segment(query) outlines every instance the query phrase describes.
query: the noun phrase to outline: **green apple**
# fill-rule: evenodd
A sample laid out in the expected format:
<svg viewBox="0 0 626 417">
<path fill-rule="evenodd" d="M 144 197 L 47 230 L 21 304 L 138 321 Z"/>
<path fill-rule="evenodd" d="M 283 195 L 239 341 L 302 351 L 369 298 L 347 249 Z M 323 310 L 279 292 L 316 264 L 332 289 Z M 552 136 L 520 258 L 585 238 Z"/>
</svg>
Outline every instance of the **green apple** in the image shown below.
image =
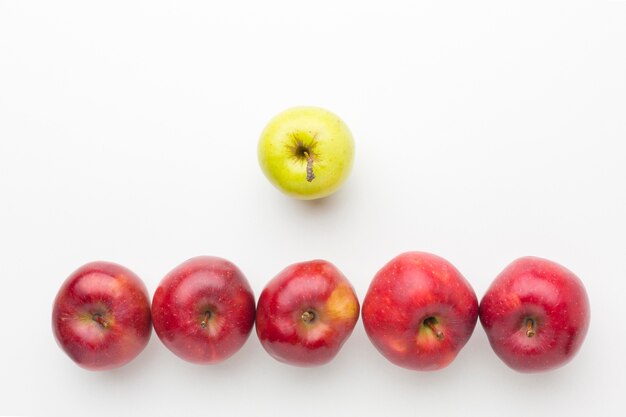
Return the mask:
<svg viewBox="0 0 626 417">
<path fill-rule="evenodd" d="M 352 166 L 354 153 L 354 143 L 352 135 L 345 123 L 334 113 L 318 107 L 294 107 L 279 114 L 270 121 L 261 134 L 258 146 L 259 163 L 264 173 L 272 184 L 289 196 L 301 199 L 316 199 L 328 196 L 337 190 L 349 175 Z"/>
</svg>

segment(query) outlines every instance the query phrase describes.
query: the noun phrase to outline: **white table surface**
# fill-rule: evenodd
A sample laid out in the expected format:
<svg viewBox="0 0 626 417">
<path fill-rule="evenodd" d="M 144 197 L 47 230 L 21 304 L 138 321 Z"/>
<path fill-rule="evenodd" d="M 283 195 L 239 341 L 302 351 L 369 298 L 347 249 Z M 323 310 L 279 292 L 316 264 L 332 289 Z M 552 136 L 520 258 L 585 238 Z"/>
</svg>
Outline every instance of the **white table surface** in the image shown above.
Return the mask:
<svg viewBox="0 0 626 417">
<path fill-rule="evenodd" d="M 0 415 L 454 416 L 625 415 L 626 267 L 626 2 L 622 1 L 363 1 L 192 1 L 0 1 Z M 408 250 L 430 251 L 448 259 L 465 275 L 481 298 L 493 278 L 513 259 L 527 254 L 550 258 L 575 271 L 585 283 L 591 300 L 592 322 L 580 354 L 566 367 L 550 373 L 529 375 L 512 372 L 492 353 L 480 324 L 454 363 L 443 371 L 428 373 L 406 371 L 387 362 L 367 340 L 361 321 L 337 358 L 327 366 L 308 370 L 279 364 L 263 351 L 254 333 L 238 354 L 220 365 L 205 367 L 185 363 L 165 349 L 154 334 L 146 350 L 128 366 L 106 373 L 87 372 L 74 365 L 56 345 L 50 327 L 51 304 L 60 284 L 78 265 L 98 259 L 120 262 L 141 276 L 152 294 L 164 274 L 189 257 L 205 254 L 226 257 L 243 269 L 258 297 L 265 283 L 288 264 L 318 257 L 332 261 L 349 277 L 362 301 L 374 273 L 395 255 Z M 299 104 L 321 105 L 339 114 L 354 132 L 357 148 L 354 171 L 342 190 L 329 199 L 306 203 L 283 197 L 264 178 L 256 161 L 256 141 L 265 123 L 280 110 Z"/>
</svg>

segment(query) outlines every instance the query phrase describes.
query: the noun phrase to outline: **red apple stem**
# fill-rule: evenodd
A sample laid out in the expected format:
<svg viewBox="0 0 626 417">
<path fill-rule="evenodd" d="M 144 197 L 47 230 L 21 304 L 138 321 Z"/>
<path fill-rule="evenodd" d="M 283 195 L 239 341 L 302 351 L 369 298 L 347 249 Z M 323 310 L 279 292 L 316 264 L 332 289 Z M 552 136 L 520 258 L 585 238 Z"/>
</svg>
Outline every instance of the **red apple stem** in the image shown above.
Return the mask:
<svg viewBox="0 0 626 417">
<path fill-rule="evenodd" d="M 101 314 L 97 313 L 92 315 L 92 319 L 102 326 L 104 329 L 108 328 L 109 324 L 103 317 Z"/>
<path fill-rule="evenodd" d="M 307 176 L 306 178 L 308 182 L 311 182 L 315 177 L 315 176 L 313 172 L 313 163 L 314 161 L 312 156 L 308 151 L 304 151 L 304 156 L 306 157 L 307 163 L 307 169 L 306 167 Z"/>
<path fill-rule="evenodd" d="M 204 314 L 203 320 L 201 321 L 200 325 L 203 329 L 206 328 L 211 317 L 211 311 L 209 311 L 207 310 Z"/>
<path fill-rule="evenodd" d="M 315 320 L 316 316 L 314 312 L 312 311 L 308 310 L 304 312 L 303 312 L 301 316 L 301 318 L 305 323 L 309 323 Z"/>
<path fill-rule="evenodd" d="M 433 332 L 438 340 L 442 340 L 444 339 L 444 335 L 442 331 L 436 327 L 438 322 L 437 322 L 436 318 L 432 317 L 428 317 L 430 318 L 425 319 L 423 323 Z"/>
<path fill-rule="evenodd" d="M 535 331 L 535 323 L 533 319 L 529 318 L 527 318 L 526 323 L 526 334 L 528 338 L 535 336 L 536 332 Z"/>
</svg>

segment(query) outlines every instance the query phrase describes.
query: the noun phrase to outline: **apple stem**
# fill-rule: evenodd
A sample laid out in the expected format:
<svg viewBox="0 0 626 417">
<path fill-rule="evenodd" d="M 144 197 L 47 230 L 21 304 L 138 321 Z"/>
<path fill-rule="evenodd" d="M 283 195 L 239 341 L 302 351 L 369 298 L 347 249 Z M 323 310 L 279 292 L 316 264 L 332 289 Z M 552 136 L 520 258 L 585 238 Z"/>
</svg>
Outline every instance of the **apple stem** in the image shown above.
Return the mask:
<svg viewBox="0 0 626 417">
<path fill-rule="evenodd" d="M 307 176 L 306 178 L 308 182 L 311 182 L 315 177 L 314 173 L 313 172 L 313 162 L 314 162 L 313 158 L 308 151 L 304 151 L 304 156 L 306 157 L 307 163 L 307 169 L 306 167 Z"/>
<path fill-rule="evenodd" d="M 315 320 L 316 316 L 314 312 L 312 311 L 308 310 L 304 312 L 303 312 L 301 316 L 301 318 L 305 323 L 309 323 Z"/>
<path fill-rule="evenodd" d="M 204 314 L 203 320 L 201 321 L 200 325 L 203 329 L 206 328 L 211 317 L 211 311 L 209 311 L 207 310 Z"/>
<path fill-rule="evenodd" d="M 92 319 L 102 326 L 104 329 L 108 328 L 109 324 L 102 316 L 101 314 L 97 313 L 92 315 Z"/>
<path fill-rule="evenodd" d="M 536 332 L 535 331 L 535 323 L 533 319 L 529 318 L 527 318 L 526 323 L 526 333 L 527 337 L 531 337 L 535 336 Z"/>
<path fill-rule="evenodd" d="M 423 323 L 433 332 L 438 340 L 443 340 L 444 336 L 443 332 L 436 327 L 437 323 L 437 322 L 436 318 L 432 317 L 428 317 L 430 318 L 425 319 Z"/>
</svg>

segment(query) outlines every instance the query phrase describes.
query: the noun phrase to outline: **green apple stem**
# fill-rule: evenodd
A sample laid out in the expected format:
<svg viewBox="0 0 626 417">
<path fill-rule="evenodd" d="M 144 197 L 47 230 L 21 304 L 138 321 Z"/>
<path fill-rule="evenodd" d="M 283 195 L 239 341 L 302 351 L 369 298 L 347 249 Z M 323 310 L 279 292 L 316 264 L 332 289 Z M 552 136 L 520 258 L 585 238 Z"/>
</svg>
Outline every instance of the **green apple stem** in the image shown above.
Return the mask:
<svg viewBox="0 0 626 417">
<path fill-rule="evenodd" d="M 203 320 L 201 321 L 200 325 L 203 329 L 206 328 L 210 319 L 212 314 L 211 311 L 207 310 L 204 314 Z"/>
<path fill-rule="evenodd" d="M 529 318 L 527 318 L 526 321 L 526 334 L 528 338 L 535 336 L 536 333 L 535 328 L 535 322 L 533 319 Z"/>
<path fill-rule="evenodd" d="M 108 328 L 109 324 L 100 313 L 96 313 L 92 315 L 92 319 L 105 329 Z"/>
<path fill-rule="evenodd" d="M 435 335 L 438 340 L 443 340 L 444 336 L 443 332 L 439 329 L 437 327 L 438 322 L 436 318 L 434 317 L 429 317 L 423 321 L 423 324 L 431 330 Z"/>
<path fill-rule="evenodd" d="M 303 312 L 301 316 L 301 319 L 306 323 L 310 323 L 315 320 L 316 316 L 314 312 L 310 310 L 306 310 L 308 311 Z"/>
<path fill-rule="evenodd" d="M 308 151 L 304 151 L 304 156 L 306 157 L 307 163 L 307 169 L 306 167 L 307 176 L 306 178 L 308 182 L 311 182 L 315 177 L 314 173 L 313 172 L 313 165 L 314 161 L 312 156 Z"/>
</svg>

